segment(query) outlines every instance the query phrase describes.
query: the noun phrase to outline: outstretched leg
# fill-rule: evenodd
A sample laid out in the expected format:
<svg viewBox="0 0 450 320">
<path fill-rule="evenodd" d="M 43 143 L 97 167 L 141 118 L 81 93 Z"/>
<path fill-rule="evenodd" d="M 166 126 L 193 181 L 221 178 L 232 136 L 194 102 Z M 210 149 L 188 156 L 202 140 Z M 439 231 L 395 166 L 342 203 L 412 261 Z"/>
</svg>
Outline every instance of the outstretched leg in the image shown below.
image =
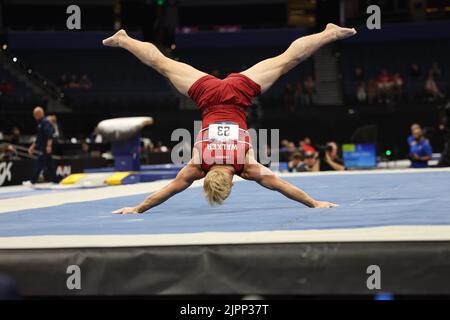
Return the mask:
<svg viewBox="0 0 450 320">
<path fill-rule="evenodd" d="M 120 30 L 112 36 L 104 40 L 103 43 L 105 46 L 118 47 L 124 48 L 137 57 L 140 61 L 154 69 L 169 79 L 179 92 L 185 95 L 194 82 L 207 74 L 196 69 L 189 65 L 171 59 L 163 55 L 156 46 L 150 43 L 140 41 L 129 37 L 124 30 Z"/>
<path fill-rule="evenodd" d="M 240 73 L 247 76 L 260 85 L 263 92 L 270 88 L 275 81 L 282 75 L 286 73 L 306 59 L 323 46 L 331 42 L 347 38 L 356 34 L 356 29 L 342 28 L 333 24 L 328 24 L 326 28 L 323 32 L 300 38 L 293 42 L 287 50 L 280 55 L 263 61 Z"/>
</svg>

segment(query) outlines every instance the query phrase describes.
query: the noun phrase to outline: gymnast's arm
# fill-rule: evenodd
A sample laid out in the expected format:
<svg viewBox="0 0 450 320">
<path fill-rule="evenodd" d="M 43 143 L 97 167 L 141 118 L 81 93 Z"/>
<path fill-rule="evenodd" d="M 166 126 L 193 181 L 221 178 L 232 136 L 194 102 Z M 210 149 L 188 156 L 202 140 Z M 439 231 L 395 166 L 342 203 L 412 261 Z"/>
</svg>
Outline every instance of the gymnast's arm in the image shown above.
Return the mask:
<svg viewBox="0 0 450 320">
<path fill-rule="evenodd" d="M 199 165 L 192 164 L 192 160 L 177 174 L 176 178 L 160 190 L 154 193 L 149 196 L 140 204 L 135 207 L 126 207 L 112 212 L 114 213 L 121 214 L 143 213 L 148 210 L 164 202 L 173 196 L 185 190 L 196 180 L 203 178 L 204 174 Z"/>
<path fill-rule="evenodd" d="M 252 151 L 247 154 L 248 159 L 241 177 L 245 179 L 254 181 L 266 188 L 276 191 L 293 200 L 301 203 L 311 208 L 328 208 L 335 207 L 338 205 L 328 202 L 315 200 L 302 190 L 293 185 L 288 182 L 281 179 L 277 176 L 269 169 L 258 163 L 254 158 Z"/>
</svg>

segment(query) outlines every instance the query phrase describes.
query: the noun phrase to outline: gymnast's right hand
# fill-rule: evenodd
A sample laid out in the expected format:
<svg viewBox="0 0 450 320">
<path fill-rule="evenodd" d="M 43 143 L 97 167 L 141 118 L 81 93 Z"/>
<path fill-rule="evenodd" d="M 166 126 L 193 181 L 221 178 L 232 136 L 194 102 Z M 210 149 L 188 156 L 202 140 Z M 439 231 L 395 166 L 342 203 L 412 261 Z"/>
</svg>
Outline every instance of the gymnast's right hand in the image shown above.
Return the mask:
<svg viewBox="0 0 450 320">
<path fill-rule="evenodd" d="M 314 208 L 330 208 L 337 207 L 340 205 L 325 201 L 316 201 L 314 205 Z"/>
<path fill-rule="evenodd" d="M 112 212 L 112 213 L 117 214 L 137 214 L 139 213 L 136 207 L 126 207 L 119 209 Z"/>
</svg>

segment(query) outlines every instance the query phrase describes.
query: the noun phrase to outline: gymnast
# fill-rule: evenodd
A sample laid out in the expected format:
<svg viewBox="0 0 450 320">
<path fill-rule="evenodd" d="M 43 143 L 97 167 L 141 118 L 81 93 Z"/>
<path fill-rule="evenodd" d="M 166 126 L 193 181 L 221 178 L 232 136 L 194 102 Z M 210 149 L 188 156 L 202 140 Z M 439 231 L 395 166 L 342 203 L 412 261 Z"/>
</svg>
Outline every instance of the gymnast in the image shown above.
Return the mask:
<svg viewBox="0 0 450 320">
<path fill-rule="evenodd" d="M 171 59 L 163 55 L 154 44 L 139 41 L 128 36 L 125 30 L 121 30 L 102 42 L 106 46 L 123 48 L 137 57 L 140 61 L 156 70 L 168 79 L 180 93 L 188 96 L 195 102 L 202 114 L 202 129 L 196 139 L 191 160 L 178 174 L 175 179 L 160 190 L 150 195 L 140 204 L 134 207 L 126 207 L 112 212 L 119 214 L 142 213 L 164 202 L 176 194 L 188 188 L 194 181 L 204 178 L 203 186 L 205 197 L 211 205 L 220 205 L 228 198 L 233 185 L 233 176 L 238 175 L 244 179 L 254 181 L 266 188 L 277 191 L 289 198 L 312 208 L 330 208 L 338 205 L 330 202 L 315 200 L 302 190 L 278 177 L 269 169 L 256 161 L 247 128 L 246 111 L 252 104 L 252 99 L 269 89 L 280 76 L 286 73 L 326 44 L 356 35 L 356 29 L 344 28 L 329 23 L 322 32 L 300 38 L 294 41 L 285 52 L 275 57 L 267 59 L 240 73 L 233 73 L 224 79 L 219 79 L 200 71 L 189 65 Z"/>
</svg>

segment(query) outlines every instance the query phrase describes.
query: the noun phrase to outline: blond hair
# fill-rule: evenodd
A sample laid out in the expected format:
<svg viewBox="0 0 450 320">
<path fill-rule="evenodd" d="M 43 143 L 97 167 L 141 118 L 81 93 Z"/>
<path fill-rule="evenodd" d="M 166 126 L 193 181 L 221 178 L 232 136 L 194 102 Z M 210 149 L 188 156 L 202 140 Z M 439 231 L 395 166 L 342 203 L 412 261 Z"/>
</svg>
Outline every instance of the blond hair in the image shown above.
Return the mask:
<svg viewBox="0 0 450 320">
<path fill-rule="evenodd" d="M 210 170 L 207 174 L 204 180 L 203 188 L 205 196 L 208 201 L 212 206 L 217 205 L 221 205 L 231 192 L 232 184 L 232 176 L 228 173 L 221 170 Z"/>
</svg>

